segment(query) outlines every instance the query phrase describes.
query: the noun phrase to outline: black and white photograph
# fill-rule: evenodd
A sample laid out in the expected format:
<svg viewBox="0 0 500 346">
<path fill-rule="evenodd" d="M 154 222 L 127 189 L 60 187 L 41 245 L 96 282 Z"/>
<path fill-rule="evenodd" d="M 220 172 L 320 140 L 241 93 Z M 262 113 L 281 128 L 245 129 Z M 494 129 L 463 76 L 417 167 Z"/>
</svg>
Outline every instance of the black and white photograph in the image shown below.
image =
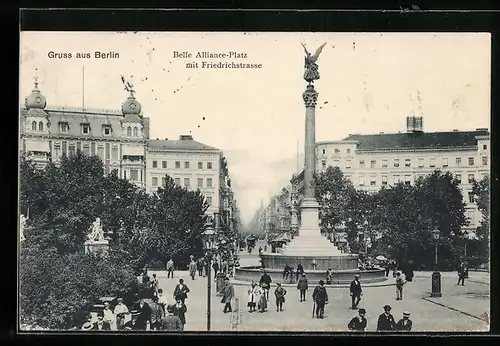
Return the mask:
<svg viewBox="0 0 500 346">
<path fill-rule="evenodd" d="M 103 32 L 24 31 L 20 32 L 18 266 L 18 330 L 22 333 L 49 331 L 98 333 L 305 332 L 349 333 L 482 332 L 490 331 L 490 191 L 491 37 L 490 33 L 430 32 Z"/>
</svg>

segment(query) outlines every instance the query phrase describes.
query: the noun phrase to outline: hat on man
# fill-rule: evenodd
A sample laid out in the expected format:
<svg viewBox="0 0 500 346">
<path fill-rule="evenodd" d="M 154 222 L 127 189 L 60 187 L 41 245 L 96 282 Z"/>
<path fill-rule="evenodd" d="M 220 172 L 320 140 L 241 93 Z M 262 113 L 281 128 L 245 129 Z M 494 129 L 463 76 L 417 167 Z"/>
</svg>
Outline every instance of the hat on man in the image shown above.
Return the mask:
<svg viewBox="0 0 500 346">
<path fill-rule="evenodd" d="M 172 311 L 173 313 L 174 309 L 175 305 L 171 304 L 170 303 L 167 307 L 167 312 L 171 313 Z"/>
<path fill-rule="evenodd" d="M 404 318 L 405 317 L 409 317 L 410 315 L 410 313 L 406 311 L 404 312 L 403 313 Z"/>
<path fill-rule="evenodd" d="M 357 275 L 356 273 L 355 278 L 359 278 L 360 277 L 358 273 Z"/>
<path fill-rule="evenodd" d="M 384 310 L 389 311 L 392 309 L 390 305 L 384 305 L 383 309 L 384 307 Z"/>
<path fill-rule="evenodd" d="M 92 323 L 90 322 L 85 322 L 82 327 L 82 330 L 91 330 L 93 327 Z"/>
<path fill-rule="evenodd" d="M 363 308 L 359 308 L 361 309 L 358 309 L 358 312 L 361 314 L 365 314 L 366 312 L 367 311 Z"/>
<path fill-rule="evenodd" d="M 319 284 L 322 285 L 324 285 L 324 281 L 323 280 L 319 280 Z"/>
</svg>

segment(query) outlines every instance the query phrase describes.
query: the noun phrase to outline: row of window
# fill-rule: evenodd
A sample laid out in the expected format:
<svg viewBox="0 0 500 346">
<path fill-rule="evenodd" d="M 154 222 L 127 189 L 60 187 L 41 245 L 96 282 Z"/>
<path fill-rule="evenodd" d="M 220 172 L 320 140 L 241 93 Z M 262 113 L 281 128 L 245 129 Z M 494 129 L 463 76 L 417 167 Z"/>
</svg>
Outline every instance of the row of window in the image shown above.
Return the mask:
<svg viewBox="0 0 500 346">
<path fill-rule="evenodd" d="M 119 147 L 116 145 L 111 146 L 111 143 L 100 144 L 102 143 L 97 144 L 94 142 L 87 143 L 89 142 L 71 142 L 64 141 L 60 142 L 54 142 L 54 157 L 57 158 L 61 157 L 63 155 L 70 156 L 74 155 L 77 151 L 81 151 L 83 153 L 87 155 L 98 155 L 103 161 L 110 160 L 119 160 Z"/>
<path fill-rule="evenodd" d="M 455 167 L 462 167 L 462 157 L 455 157 Z M 441 159 L 441 167 L 448 167 L 449 165 L 447 156 Z M 404 161 L 404 167 L 412 167 L 412 159 L 407 157 Z M 429 158 L 429 167 L 432 168 L 436 167 L 436 158 Z M 400 167 L 400 158 L 394 158 L 392 163 L 395 168 Z M 475 157 L 468 157 L 468 166 L 475 166 Z M 388 159 L 381 159 L 381 168 L 388 168 Z M 418 158 L 417 167 L 422 168 L 424 167 L 424 158 Z M 370 160 L 369 168 L 377 168 L 377 160 Z M 487 167 L 488 163 L 488 157 L 483 155 L 482 160 L 482 165 Z M 366 168 L 365 160 L 359 160 L 359 168 L 361 169 Z M 352 168 L 352 161 L 346 159 L 345 168 Z M 340 160 L 333 160 L 333 167 L 340 167 Z M 322 167 L 326 169 L 326 160 L 322 160 Z"/>
<path fill-rule="evenodd" d="M 184 179 L 184 187 L 190 187 L 191 185 L 191 178 L 187 177 L 185 178 Z M 203 178 L 197 178 L 197 187 L 202 188 L 200 187 L 204 187 L 204 180 Z M 213 187 L 213 179 L 211 178 L 206 178 L 206 185 L 205 187 Z M 158 186 L 159 181 L 159 177 L 152 177 L 152 186 Z M 175 183 L 180 186 L 181 184 L 181 178 L 175 178 Z M 164 186 L 166 182 L 166 178 L 162 176 L 161 181 L 161 185 Z"/>
<path fill-rule="evenodd" d="M 412 175 L 408 174 L 403 176 L 397 175 L 393 175 L 394 183 L 404 182 L 406 184 L 411 184 L 412 180 L 413 180 Z M 377 186 L 377 176 L 369 176 L 369 186 Z M 382 180 L 381 185 L 385 187 L 388 183 L 388 175 L 382 175 Z M 468 184 L 472 184 L 475 180 L 475 174 L 471 173 L 468 176 Z M 362 174 L 359 178 L 359 186 L 365 186 L 365 178 Z M 462 174 L 455 174 L 455 178 L 460 185 L 462 182 Z M 425 175 L 417 175 L 417 178 L 423 178 Z"/>
<path fill-rule="evenodd" d="M 128 137 L 139 137 L 139 127 L 134 127 L 128 126 L 126 131 Z M 37 125 L 37 121 L 33 121 L 31 127 L 33 131 L 44 131 L 44 125 L 41 120 Z M 81 124 L 82 134 L 91 134 L 91 128 L 89 124 Z M 60 133 L 67 133 L 69 130 L 69 124 L 64 122 L 60 124 Z M 111 126 L 103 126 L 103 135 L 107 136 L 111 135 L 112 130 Z"/>
<path fill-rule="evenodd" d="M 161 161 L 161 168 L 165 169 L 168 168 L 167 161 Z M 152 162 L 152 168 L 159 168 L 158 163 L 159 162 L 155 160 L 153 161 Z M 179 161 L 175 161 L 175 168 L 180 170 L 181 166 L 181 162 Z M 185 160 L 184 165 L 184 169 L 189 169 L 190 167 L 190 162 Z M 198 169 L 204 169 L 204 165 L 202 161 L 198 162 Z M 208 169 L 212 169 L 212 162 L 206 162 L 206 168 Z"/>
<path fill-rule="evenodd" d="M 340 149 L 336 148 L 334 150 L 334 154 L 335 154 L 339 155 L 340 153 Z M 349 154 L 351 153 L 351 149 L 350 148 L 346 148 L 346 153 Z M 482 146 L 483 150 L 487 150 L 487 146 L 486 144 L 482 144 L 484 145 Z M 322 154 L 326 155 L 326 149 L 322 149 Z"/>
</svg>

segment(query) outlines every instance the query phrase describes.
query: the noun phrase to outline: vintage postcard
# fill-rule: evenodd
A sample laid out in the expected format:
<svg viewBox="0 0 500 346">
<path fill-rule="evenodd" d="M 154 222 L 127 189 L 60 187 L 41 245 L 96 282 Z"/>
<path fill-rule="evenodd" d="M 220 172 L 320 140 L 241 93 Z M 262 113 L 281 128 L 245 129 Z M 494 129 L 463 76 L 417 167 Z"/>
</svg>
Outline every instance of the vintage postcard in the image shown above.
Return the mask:
<svg viewBox="0 0 500 346">
<path fill-rule="evenodd" d="M 478 33 L 104 32 L 21 32 L 20 42 L 19 172 L 20 176 L 19 235 L 19 331 L 45 330 L 125 333 L 136 330 L 151 333 L 224 331 L 309 332 L 488 332 L 490 320 L 490 117 L 491 35 Z"/>
</svg>

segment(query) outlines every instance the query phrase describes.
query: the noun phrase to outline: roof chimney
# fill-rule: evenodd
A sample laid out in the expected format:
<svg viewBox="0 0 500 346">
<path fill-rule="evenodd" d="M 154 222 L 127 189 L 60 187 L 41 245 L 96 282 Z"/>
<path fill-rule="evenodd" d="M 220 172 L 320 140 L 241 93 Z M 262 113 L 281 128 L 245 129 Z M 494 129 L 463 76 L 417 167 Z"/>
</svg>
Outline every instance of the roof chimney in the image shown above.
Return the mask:
<svg viewBox="0 0 500 346">
<path fill-rule="evenodd" d="M 192 135 L 180 135 L 180 140 L 193 140 L 193 139 Z"/>
<path fill-rule="evenodd" d="M 423 132 L 423 117 L 410 116 L 406 118 L 407 129 L 407 133 L 412 133 Z"/>
</svg>

